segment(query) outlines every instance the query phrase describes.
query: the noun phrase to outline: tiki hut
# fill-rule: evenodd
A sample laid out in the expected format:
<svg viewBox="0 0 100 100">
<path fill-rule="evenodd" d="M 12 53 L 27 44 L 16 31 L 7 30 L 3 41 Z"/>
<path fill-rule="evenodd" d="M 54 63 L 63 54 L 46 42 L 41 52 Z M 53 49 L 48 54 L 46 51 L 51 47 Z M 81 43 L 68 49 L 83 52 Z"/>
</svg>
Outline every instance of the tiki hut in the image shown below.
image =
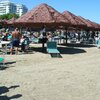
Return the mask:
<svg viewBox="0 0 100 100">
<path fill-rule="evenodd" d="M 15 22 L 16 20 L 17 19 L 13 17 L 12 19 L 8 20 L 7 21 L 8 26 L 9 25 L 13 25 Z"/>
<path fill-rule="evenodd" d="M 5 20 L 0 19 L 0 28 L 5 27 L 7 23 L 7 21 Z"/>
<path fill-rule="evenodd" d="M 84 27 L 82 28 L 86 27 L 86 25 L 83 21 L 79 20 L 81 19 L 79 18 L 75 15 L 72 13 L 68 11 L 64 11 L 62 14 L 68 19 L 73 27 L 80 27 L 80 28 Z"/>
<path fill-rule="evenodd" d="M 85 29 L 90 30 L 94 30 L 95 28 L 95 26 L 88 20 L 80 16 L 77 16 L 79 19 L 87 25 L 87 28 Z"/>
<path fill-rule="evenodd" d="M 38 27 L 43 27 L 45 25 L 47 27 L 54 27 L 63 26 L 67 26 L 71 23 L 66 19 L 68 18 L 66 18 L 60 13 L 56 10 L 50 6 L 46 4 L 42 4 L 38 6 L 25 14 L 16 20 L 15 25 L 29 27 L 35 27 L 33 28 Z"/>
<path fill-rule="evenodd" d="M 95 30 L 100 30 L 100 25 L 98 23 L 94 22 L 91 21 L 87 19 L 95 28 Z"/>
</svg>

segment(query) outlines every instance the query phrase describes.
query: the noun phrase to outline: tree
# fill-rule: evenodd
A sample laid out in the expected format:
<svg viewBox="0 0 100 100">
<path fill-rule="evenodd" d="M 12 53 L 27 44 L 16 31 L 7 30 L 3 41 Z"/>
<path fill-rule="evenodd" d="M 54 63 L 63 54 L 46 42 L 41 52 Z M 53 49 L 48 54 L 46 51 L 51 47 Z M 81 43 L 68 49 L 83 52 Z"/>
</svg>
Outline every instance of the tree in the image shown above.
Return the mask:
<svg viewBox="0 0 100 100">
<path fill-rule="evenodd" d="M 2 15 L 1 14 L 0 19 L 4 19 L 8 20 L 14 18 L 12 17 L 16 18 L 20 18 L 18 17 L 20 16 L 14 13 L 9 13 L 7 14 Z"/>
</svg>

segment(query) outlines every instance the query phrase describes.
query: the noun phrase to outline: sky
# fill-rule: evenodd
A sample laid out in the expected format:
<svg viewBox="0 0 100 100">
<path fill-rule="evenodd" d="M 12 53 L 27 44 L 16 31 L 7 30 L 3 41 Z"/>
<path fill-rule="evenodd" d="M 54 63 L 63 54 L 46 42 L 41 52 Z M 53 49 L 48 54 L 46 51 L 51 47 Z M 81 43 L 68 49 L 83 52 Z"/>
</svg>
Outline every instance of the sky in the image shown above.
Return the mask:
<svg viewBox="0 0 100 100">
<path fill-rule="evenodd" d="M 66 10 L 71 12 L 75 14 L 76 15 L 81 16 L 87 19 L 91 19 L 89 20 L 96 22 L 100 24 L 100 0 L 10 0 L 11 2 L 16 3 L 23 4 L 27 6 L 29 10 L 30 10 L 42 3 L 46 3 L 51 6 L 57 10 L 62 13 L 62 12 Z"/>
</svg>

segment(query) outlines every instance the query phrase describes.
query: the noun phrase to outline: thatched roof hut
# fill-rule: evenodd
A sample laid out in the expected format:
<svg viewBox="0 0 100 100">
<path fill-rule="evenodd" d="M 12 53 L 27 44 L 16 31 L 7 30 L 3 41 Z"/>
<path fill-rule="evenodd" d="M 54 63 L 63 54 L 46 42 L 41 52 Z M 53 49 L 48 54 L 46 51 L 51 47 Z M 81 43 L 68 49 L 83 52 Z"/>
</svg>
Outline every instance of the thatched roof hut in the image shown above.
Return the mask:
<svg viewBox="0 0 100 100">
<path fill-rule="evenodd" d="M 7 25 L 7 20 L 4 20 L 0 19 L 0 26 L 5 27 L 6 23 Z"/>
<path fill-rule="evenodd" d="M 80 16 L 77 17 L 81 19 L 80 20 L 84 22 L 87 26 L 87 29 L 94 30 L 95 28 L 93 24 L 91 22 L 84 18 Z"/>
<path fill-rule="evenodd" d="M 13 25 L 15 22 L 16 20 L 17 19 L 13 17 L 12 19 L 8 20 L 7 21 L 8 26 L 9 25 Z"/>
<path fill-rule="evenodd" d="M 98 23 L 94 22 L 91 21 L 87 19 L 90 23 L 94 26 L 95 30 L 100 30 L 100 25 Z"/>
<path fill-rule="evenodd" d="M 60 13 L 56 10 L 50 6 L 46 4 L 42 4 L 38 6 L 25 14 L 16 20 L 15 24 L 17 25 L 21 25 L 29 27 L 41 27 L 45 25 L 50 27 L 55 26 L 63 26 L 61 25 L 65 26 L 70 24 L 70 22 L 66 19 L 68 18 L 66 18 Z"/>
<path fill-rule="evenodd" d="M 86 25 L 83 21 L 79 20 L 81 19 L 79 18 L 75 15 L 72 13 L 68 11 L 64 11 L 62 14 L 69 20 L 72 26 L 77 27 L 86 27 Z"/>
</svg>

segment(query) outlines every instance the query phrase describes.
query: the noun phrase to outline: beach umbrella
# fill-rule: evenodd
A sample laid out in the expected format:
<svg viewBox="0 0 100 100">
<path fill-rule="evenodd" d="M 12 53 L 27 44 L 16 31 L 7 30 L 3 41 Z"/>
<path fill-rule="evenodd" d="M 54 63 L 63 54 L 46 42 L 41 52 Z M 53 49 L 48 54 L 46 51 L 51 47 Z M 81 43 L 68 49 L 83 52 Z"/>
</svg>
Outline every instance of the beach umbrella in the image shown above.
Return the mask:
<svg viewBox="0 0 100 100">
<path fill-rule="evenodd" d="M 87 19 L 95 28 L 95 30 L 100 30 L 100 25 L 98 23 L 91 21 Z"/>
<path fill-rule="evenodd" d="M 56 10 L 50 6 L 46 4 L 42 4 L 38 6 L 30 11 L 23 15 L 15 21 L 15 24 L 18 25 L 23 25 L 24 27 L 24 25 L 28 27 L 39 27 L 37 26 L 41 27 L 45 25 L 50 27 L 59 26 L 63 26 L 71 24 L 70 23 L 67 18 L 66 18 L 60 13 Z"/>
<path fill-rule="evenodd" d="M 9 25 L 13 25 L 16 20 L 16 18 L 12 17 L 14 18 L 12 18 L 8 20 L 7 21 L 8 26 Z"/>
<path fill-rule="evenodd" d="M 86 25 L 83 21 L 79 20 L 81 19 L 79 18 L 74 14 L 68 11 L 64 11 L 62 14 L 68 19 L 73 27 L 86 27 Z"/>
<path fill-rule="evenodd" d="M 99 23 L 99 27 L 100 29 L 100 25 Z"/>
<path fill-rule="evenodd" d="M 76 16 L 87 25 L 87 28 L 86 29 L 94 30 L 95 28 L 95 26 L 88 20 L 80 16 Z"/>
<path fill-rule="evenodd" d="M 7 23 L 6 20 L 4 20 L 0 19 L 0 26 L 4 27 Z"/>
</svg>

